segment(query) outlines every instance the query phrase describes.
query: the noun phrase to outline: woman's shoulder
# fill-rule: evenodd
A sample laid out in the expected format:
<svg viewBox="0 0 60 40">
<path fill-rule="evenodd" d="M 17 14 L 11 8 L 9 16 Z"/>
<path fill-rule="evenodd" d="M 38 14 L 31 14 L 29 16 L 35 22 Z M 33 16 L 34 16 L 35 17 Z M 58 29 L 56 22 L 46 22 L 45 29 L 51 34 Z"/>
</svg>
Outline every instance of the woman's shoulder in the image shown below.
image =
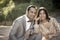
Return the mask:
<svg viewBox="0 0 60 40">
<path fill-rule="evenodd" d="M 49 16 L 50 20 L 51 21 L 53 21 L 57 19 L 51 16 Z"/>
</svg>

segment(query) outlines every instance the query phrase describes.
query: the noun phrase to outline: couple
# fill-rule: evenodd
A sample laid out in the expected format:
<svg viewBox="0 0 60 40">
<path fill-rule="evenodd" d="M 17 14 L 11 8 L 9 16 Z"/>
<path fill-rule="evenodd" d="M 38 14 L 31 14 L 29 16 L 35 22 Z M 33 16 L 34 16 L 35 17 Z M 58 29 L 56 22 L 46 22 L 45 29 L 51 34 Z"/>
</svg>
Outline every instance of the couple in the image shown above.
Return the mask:
<svg viewBox="0 0 60 40">
<path fill-rule="evenodd" d="M 26 10 L 26 14 L 17 18 L 13 23 L 12 28 L 12 29 L 9 36 L 9 40 L 50 40 L 53 36 L 57 36 L 55 35 L 60 31 L 59 27 L 60 28 L 58 23 L 55 18 L 51 17 L 48 16 L 48 12 L 47 11 L 44 7 L 40 7 L 37 13 L 37 7 L 33 5 L 29 5 L 31 6 L 28 6 Z"/>
</svg>

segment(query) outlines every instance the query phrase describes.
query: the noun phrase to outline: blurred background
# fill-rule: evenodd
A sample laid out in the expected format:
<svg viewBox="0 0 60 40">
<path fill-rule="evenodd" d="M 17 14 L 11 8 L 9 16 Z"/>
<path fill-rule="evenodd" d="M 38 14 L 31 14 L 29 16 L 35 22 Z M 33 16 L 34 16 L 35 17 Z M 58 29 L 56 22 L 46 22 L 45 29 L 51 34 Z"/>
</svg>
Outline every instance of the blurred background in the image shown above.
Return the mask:
<svg viewBox="0 0 60 40">
<path fill-rule="evenodd" d="M 55 17 L 60 24 L 60 0 L 0 0 L 0 40 L 8 40 L 9 35 L 11 28 L 11 26 L 14 20 L 18 17 L 24 14 L 25 14 L 26 9 L 28 5 L 33 4 L 31 5 L 36 5 L 38 8 L 42 6 L 47 8 L 48 11 L 50 16 Z M 59 37 L 58 36 L 58 38 L 59 38 Z"/>
<path fill-rule="evenodd" d="M 39 7 L 43 6 L 46 7 L 49 13 L 49 15 L 53 16 L 54 17 L 59 21 L 57 22 L 60 22 L 59 18 L 60 20 L 60 0 L 0 0 L 0 25 L 3 25 L 10 26 L 14 20 L 15 19 L 20 16 L 24 14 L 25 14 L 26 9 L 28 5 L 33 4 Z"/>
</svg>

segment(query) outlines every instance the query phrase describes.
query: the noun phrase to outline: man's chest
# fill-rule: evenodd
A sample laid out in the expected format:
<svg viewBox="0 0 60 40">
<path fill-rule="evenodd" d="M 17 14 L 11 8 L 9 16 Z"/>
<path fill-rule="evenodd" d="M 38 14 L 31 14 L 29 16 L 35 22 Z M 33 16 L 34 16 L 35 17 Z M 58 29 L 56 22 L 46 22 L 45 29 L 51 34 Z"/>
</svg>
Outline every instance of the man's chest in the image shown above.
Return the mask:
<svg viewBox="0 0 60 40">
<path fill-rule="evenodd" d="M 31 23 L 32 22 L 26 22 L 26 26 L 25 29 L 26 31 L 30 29 Z"/>
</svg>

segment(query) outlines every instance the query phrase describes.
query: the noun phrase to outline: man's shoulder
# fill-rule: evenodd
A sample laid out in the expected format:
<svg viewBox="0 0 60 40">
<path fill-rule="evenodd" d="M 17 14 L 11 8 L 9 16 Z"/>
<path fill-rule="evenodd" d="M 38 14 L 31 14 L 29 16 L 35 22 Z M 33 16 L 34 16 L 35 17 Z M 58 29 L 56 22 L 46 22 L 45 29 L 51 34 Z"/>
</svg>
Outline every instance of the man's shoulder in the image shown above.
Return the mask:
<svg viewBox="0 0 60 40">
<path fill-rule="evenodd" d="M 23 21 L 25 15 L 23 15 L 19 17 L 14 20 L 15 21 Z"/>
<path fill-rule="evenodd" d="M 25 16 L 23 15 L 17 18 L 15 19 L 17 20 L 21 19 Z"/>
</svg>

